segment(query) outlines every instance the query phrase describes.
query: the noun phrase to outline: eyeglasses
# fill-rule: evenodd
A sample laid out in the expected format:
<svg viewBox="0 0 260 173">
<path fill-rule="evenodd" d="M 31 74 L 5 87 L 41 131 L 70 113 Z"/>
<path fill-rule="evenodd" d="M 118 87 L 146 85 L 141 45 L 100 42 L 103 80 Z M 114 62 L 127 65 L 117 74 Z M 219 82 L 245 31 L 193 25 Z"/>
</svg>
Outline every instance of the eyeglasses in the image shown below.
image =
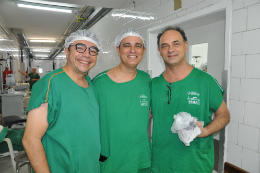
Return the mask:
<svg viewBox="0 0 260 173">
<path fill-rule="evenodd" d="M 69 52 L 70 51 L 70 47 L 72 46 L 76 46 L 76 48 L 77 52 L 82 53 L 84 53 L 87 49 L 88 48 L 85 44 L 79 43 L 75 45 L 70 45 L 68 48 Z M 99 55 L 98 54 L 99 51 L 98 48 L 94 46 L 90 46 L 92 47 L 89 47 L 89 54 L 93 56 Z"/>
<path fill-rule="evenodd" d="M 170 104 L 171 98 L 171 86 L 170 88 L 171 84 L 170 82 L 167 86 L 166 84 L 167 89 L 166 87 L 166 95 L 164 99 L 165 102 L 169 104 Z"/>
</svg>

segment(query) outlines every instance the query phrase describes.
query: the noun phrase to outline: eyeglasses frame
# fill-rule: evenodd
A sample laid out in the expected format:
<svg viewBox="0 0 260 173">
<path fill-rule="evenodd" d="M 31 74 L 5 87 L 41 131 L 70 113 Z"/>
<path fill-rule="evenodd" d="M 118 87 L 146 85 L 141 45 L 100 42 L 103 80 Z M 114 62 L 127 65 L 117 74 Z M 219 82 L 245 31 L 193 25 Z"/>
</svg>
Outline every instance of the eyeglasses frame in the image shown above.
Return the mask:
<svg viewBox="0 0 260 173">
<path fill-rule="evenodd" d="M 81 43 L 78 43 L 74 45 L 69 45 L 68 49 L 70 52 L 70 47 L 72 46 L 76 46 L 76 49 L 78 53 L 83 53 L 88 49 L 89 50 L 89 54 L 92 56 L 94 56 L 98 55 L 99 49 L 97 47 L 93 46 L 91 46 L 88 48 L 85 44 Z M 79 52 L 77 46 L 80 45 L 84 45 L 85 46 L 85 50 L 83 52 Z M 97 50 L 97 54 L 96 55 L 92 55 L 90 51 L 91 48 L 95 48 L 93 49 Z"/>
</svg>

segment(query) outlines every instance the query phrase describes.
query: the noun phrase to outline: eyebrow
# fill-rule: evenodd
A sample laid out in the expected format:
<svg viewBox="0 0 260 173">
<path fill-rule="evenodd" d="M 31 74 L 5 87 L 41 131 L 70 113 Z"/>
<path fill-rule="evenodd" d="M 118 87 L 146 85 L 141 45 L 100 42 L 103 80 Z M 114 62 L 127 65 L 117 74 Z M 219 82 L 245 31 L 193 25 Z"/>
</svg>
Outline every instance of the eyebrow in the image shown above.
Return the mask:
<svg viewBox="0 0 260 173">
<path fill-rule="evenodd" d="M 144 46 L 142 44 L 137 42 L 136 44 L 135 42 L 135 45 L 139 45 Z M 132 43 L 124 43 L 123 46 L 126 45 L 130 44 Z"/>
<path fill-rule="evenodd" d="M 176 43 L 181 42 L 177 40 L 176 40 L 171 43 Z M 168 44 L 169 43 L 162 43 L 161 46 Z"/>
</svg>

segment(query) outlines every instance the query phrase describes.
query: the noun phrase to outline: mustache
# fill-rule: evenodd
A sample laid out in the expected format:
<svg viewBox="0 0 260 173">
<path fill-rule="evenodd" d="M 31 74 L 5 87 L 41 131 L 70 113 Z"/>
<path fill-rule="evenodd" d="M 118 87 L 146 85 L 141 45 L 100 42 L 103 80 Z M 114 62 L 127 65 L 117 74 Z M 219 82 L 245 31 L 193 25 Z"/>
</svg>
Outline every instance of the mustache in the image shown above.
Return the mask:
<svg viewBox="0 0 260 173">
<path fill-rule="evenodd" d="M 178 55 L 178 53 L 172 52 L 170 53 L 167 54 L 169 55 Z"/>
</svg>

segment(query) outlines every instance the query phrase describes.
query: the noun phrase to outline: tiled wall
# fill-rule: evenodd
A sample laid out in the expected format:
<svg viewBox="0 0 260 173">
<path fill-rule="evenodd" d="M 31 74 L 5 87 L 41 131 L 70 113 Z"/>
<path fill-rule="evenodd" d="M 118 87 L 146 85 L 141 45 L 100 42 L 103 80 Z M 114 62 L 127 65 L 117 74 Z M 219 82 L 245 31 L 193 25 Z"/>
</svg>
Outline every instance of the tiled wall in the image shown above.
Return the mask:
<svg viewBox="0 0 260 173">
<path fill-rule="evenodd" d="M 232 46 L 230 90 L 229 108 L 231 115 L 231 121 L 229 127 L 228 148 L 227 161 L 252 173 L 259 173 L 260 161 L 260 72 L 259 66 L 260 62 L 260 0 L 231 0 L 233 10 L 232 25 Z M 130 0 L 119 10 L 113 10 L 89 30 L 97 34 L 100 39 L 103 46 L 104 52 L 99 55 L 97 65 L 89 73 L 91 78 L 103 71 L 117 66 L 120 62 L 114 47 L 113 42 L 116 36 L 124 29 L 131 27 L 138 29 L 147 40 L 147 29 L 177 18 L 213 5 L 225 0 L 182 0 L 182 8 L 174 11 L 174 0 L 135 0 L 135 8 L 132 0 Z M 147 53 L 137 68 L 147 71 Z M 136 16 L 136 18 L 124 17 L 124 16 Z M 117 16 L 120 12 L 122 16 Z"/>
<path fill-rule="evenodd" d="M 260 0 L 235 0 L 233 4 L 232 39 L 231 75 L 230 105 L 231 121 L 229 126 L 228 151 L 227 161 L 253 173 L 260 173 L 260 103 L 260 67 L 259 69 L 260 60 Z"/>
<path fill-rule="evenodd" d="M 112 68 L 116 66 L 121 62 L 116 52 L 115 47 L 113 43 L 116 36 L 123 30 L 127 28 L 134 28 L 138 29 L 145 39 L 147 39 L 147 29 L 148 29 L 166 22 L 180 17 L 213 5 L 224 0 L 182 0 L 182 8 L 174 11 L 174 0 L 134 0 L 135 2 L 133 4 L 133 0 L 129 0 L 128 2 L 119 9 L 115 9 L 113 10 L 96 24 L 89 30 L 96 33 L 101 41 L 103 48 L 103 53 L 99 54 L 97 65 L 88 73 L 92 77 L 105 70 Z M 138 68 L 147 71 L 147 54 L 145 54 L 142 61 L 138 66 Z"/>
</svg>

